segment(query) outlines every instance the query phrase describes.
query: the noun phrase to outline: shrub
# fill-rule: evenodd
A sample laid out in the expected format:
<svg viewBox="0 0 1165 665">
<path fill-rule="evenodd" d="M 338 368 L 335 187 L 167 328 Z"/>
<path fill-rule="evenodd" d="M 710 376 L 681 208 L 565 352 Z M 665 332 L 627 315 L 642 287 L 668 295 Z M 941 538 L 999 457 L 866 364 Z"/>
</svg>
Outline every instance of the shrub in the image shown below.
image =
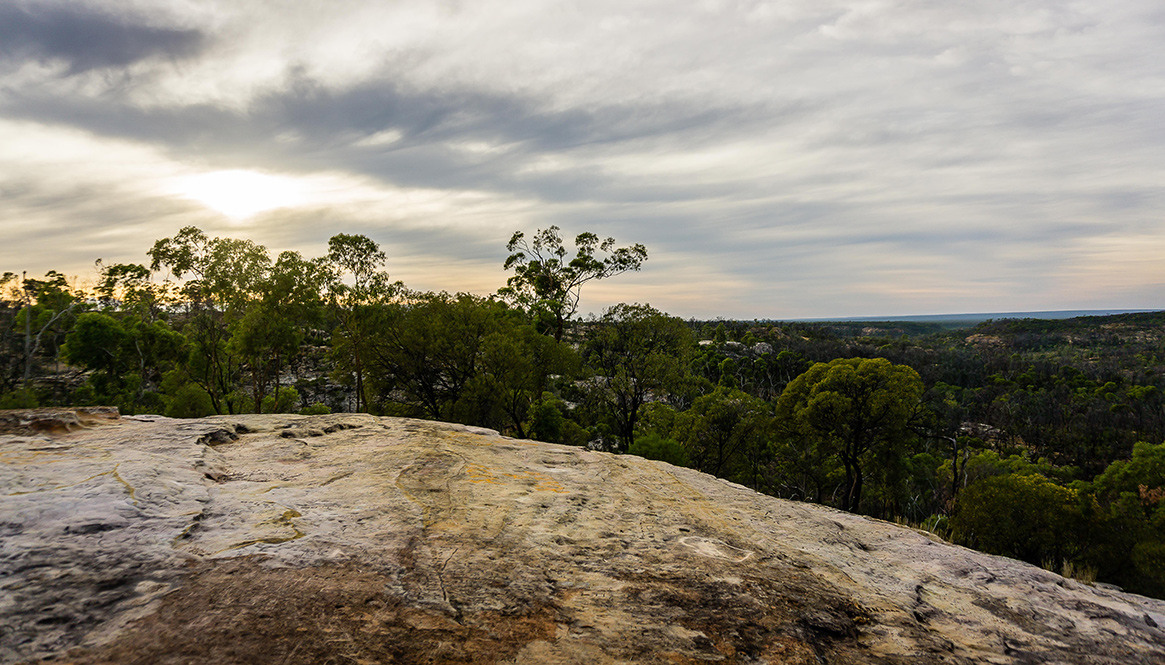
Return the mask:
<svg viewBox="0 0 1165 665">
<path fill-rule="evenodd" d="M 951 520 L 952 535 L 957 542 L 991 553 L 1018 558 L 1037 565 L 1045 561 L 1060 561 L 1074 558 L 1079 552 L 1082 519 L 1077 492 L 1058 485 L 1039 475 L 1005 475 L 988 477 L 972 484 L 960 493 Z"/>
<path fill-rule="evenodd" d="M 294 411 L 299 402 L 300 398 L 298 391 L 294 387 L 285 386 L 279 388 L 275 394 L 265 396 L 262 401 L 262 413 L 290 413 Z"/>
<path fill-rule="evenodd" d="M 34 408 L 39 406 L 39 401 L 36 395 L 32 390 L 26 389 L 18 389 L 0 396 L 0 408 L 5 409 Z"/>
<path fill-rule="evenodd" d="M 531 438 L 547 442 L 558 443 L 563 441 L 563 429 L 566 419 L 562 413 L 563 403 L 559 400 L 545 393 L 543 399 L 531 405 L 528 412 L 529 422 L 529 433 Z"/>
<path fill-rule="evenodd" d="M 629 454 L 640 456 L 649 459 L 667 462 L 677 466 L 690 466 L 690 461 L 686 450 L 681 444 L 672 439 L 663 437 L 657 433 L 651 432 L 637 437 L 628 450 Z"/>
<path fill-rule="evenodd" d="M 198 385 L 192 383 L 188 383 L 178 388 L 169 398 L 165 410 L 165 416 L 180 418 L 196 418 L 214 415 L 215 411 L 209 394 Z"/>
<path fill-rule="evenodd" d="M 565 445 L 577 446 L 581 447 L 586 445 L 591 437 L 590 431 L 583 427 L 573 420 L 568 418 L 564 421 L 562 429 L 562 436 L 559 442 Z"/>
</svg>

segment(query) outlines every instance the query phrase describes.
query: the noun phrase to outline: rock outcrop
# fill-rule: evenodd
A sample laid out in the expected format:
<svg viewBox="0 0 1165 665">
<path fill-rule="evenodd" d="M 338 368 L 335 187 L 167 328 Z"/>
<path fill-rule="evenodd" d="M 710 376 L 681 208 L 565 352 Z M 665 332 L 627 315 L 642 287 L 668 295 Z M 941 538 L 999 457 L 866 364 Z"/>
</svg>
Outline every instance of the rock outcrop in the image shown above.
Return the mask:
<svg viewBox="0 0 1165 665">
<path fill-rule="evenodd" d="M 640 459 L 502 437 L 491 431 L 432 422 L 353 415 L 247 416 L 184 420 L 139 416 L 54 434 L 27 431 L 0 437 L 0 662 L 107 663 L 1091 663 L 1165 663 L 1165 602 L 1087 586 L 1032 566 L 946 544 L 922 532 L 820 507 L 773 499 L 697 472 Z"/>
<path fill-rule="evenodd" d="M 76 408 L 47 408 L 0 410 L 0 434 L 65 433 L 110 420 L 115 420 L 120 417 L 117 407 L 78 407 Z"/>
</svg>

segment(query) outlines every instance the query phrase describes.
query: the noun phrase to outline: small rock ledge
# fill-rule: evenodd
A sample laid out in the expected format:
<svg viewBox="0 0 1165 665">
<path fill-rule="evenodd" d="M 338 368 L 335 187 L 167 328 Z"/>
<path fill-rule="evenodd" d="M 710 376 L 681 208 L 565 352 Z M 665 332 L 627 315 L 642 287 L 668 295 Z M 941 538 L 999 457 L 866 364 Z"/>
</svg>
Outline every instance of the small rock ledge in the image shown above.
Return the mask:
<svg viewBox="0 0 1165 665">
<path fill-rule="evenodd" d="M 0 410 L 0 434 L 19 434 L 38 433 L 61 434 L 119 419 L 120 415 L 117 407 L 99 407 L 74 407 Z"/>
</svg>

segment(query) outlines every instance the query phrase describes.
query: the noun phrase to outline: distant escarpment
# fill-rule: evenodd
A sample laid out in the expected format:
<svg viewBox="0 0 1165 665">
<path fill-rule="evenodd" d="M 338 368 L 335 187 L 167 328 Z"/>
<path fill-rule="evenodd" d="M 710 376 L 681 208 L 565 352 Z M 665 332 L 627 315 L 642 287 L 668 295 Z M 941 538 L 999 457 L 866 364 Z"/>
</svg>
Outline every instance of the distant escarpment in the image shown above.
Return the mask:
<svg viewBox="0 0 1165 665">
<path fill-rule="evenodd" d="M 509 438 L 466 426 L 361 415 L 220 417 L 196 420 L 78 415 L 76 425 L 40 428 L 10 412 L 0 446 L 0 662 L 103 663 L 629 663 L 1165 663 L 1165 602 L 1079 584 L 1032 566 L 946 544 L 922 532 L 825 508 L 771 498 L 694 471 L 647 460 Z"/>
</svg>

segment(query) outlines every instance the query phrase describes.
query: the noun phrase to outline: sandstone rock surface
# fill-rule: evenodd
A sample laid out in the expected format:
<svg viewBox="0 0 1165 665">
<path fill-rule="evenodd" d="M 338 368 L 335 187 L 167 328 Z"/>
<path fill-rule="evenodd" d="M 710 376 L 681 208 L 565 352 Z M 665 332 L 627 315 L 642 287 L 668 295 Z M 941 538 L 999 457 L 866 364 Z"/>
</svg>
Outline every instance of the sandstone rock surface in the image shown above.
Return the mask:
<svg viewBox="0 0 1165 665">
<path fill-rule="evenodd" d="M 431 422 L 352 415 L 246 416 L 203 419 L 124 418 L 70 432 L 0 434 L 0 662 L 133 663 L 1165 663 L 1165 602 L 1086 586 L 1031 566 L 945 544 L 921 532 L 824 508 L 770 498 L 694 471 L 634 458 L 502 437 L 487 430 Z"/>
</svg>

